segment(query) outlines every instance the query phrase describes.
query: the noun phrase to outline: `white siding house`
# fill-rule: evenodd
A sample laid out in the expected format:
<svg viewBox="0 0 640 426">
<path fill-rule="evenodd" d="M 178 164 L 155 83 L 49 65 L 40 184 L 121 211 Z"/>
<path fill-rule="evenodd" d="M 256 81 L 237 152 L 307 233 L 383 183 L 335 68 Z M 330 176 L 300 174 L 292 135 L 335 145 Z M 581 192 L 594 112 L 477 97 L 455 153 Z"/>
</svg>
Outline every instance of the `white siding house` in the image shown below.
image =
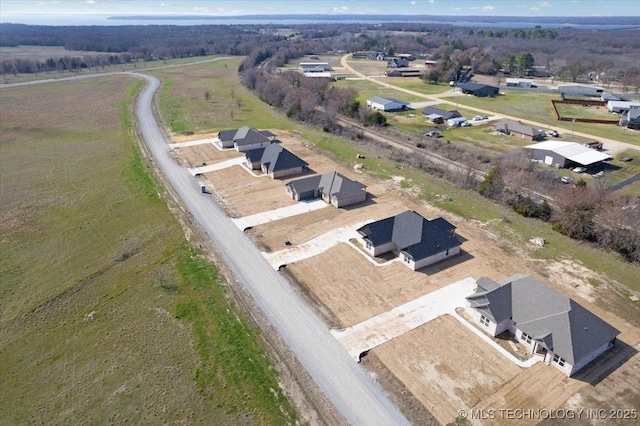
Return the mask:
<svg viewBox="0 0 640 426">
<path fill-rule="evenodd" d="M 569 298 L 531 277 L 517 274 L 499 283 L 485 277 L 478 279 L 475 293 L 465 299 L 470 303 L 468 311 L 473 320 L 492 337 L 507 331 L 511 332 L 520 343 L 525 346 L 532 355 L 540 357 L 542 361 L 557 368 L 568 376 L 573 375 L 614 345 L 619 331 Z"/>
</svg>

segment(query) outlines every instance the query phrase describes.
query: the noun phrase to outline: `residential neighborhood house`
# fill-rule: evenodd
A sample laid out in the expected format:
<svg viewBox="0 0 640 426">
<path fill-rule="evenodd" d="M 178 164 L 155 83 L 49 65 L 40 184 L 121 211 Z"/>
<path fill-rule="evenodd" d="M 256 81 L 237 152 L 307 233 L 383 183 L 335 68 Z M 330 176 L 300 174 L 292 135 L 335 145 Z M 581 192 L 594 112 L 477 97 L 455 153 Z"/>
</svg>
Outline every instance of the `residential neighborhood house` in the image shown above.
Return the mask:
<svg viewBox="0 0 640 426">
<path fill-rule="evenodd" d="M 626 112 L 633 109 L 640 109 L 640 102 L 620 101 L 611 100 L 607 102 L 607 107 L 610 113 L 615 113 L 619 113 L 618 114 Z"/>
<path fill-rule="evenodd" d="M 591 166 L 604 161 L 611 159 L 611 155 L 599 151 L 579 143 L 572 142 L 550 141 L 546 141 L 530 145 L 524 147 L 528 152 L 529 157 L 545 164 L 566 168 L 573 168 L 579 166 Z"/>
<path fill-rule="evenodd" d="M 619 126 L 630 128 L 628 129 L 640 130 L 640 109 L 631 109 L 622 115 L 619 121 Z"/>
<path fill-rule="evenodd" d="M 387 68 L 397 68 L 408 67 L 409 65 L 409 60 L 401 58 L 395 58 L 390 60 L 389 60 L 387 64 Z"/>
<path fill-rule="evenodd" d="M 493 126 L 498 133 L 514 136 L 533 141 L 542 141 L 545 137 L 545 133 L 530 126 L 524 124 L 520 121 L 504 119 L 493 124 Z"/>
<path fill-rule="evenodd" d="M 218 134 L 218 140 L 217 144 L 222 148 L 235 148 L 237 151 L 242 152 L 266 146 L 271 144 L 275 138 L 274 134 L 267 130 L 259 131 L 255 129 L 245 126 L 239 129 L 228 130 L 220 131 Z"/>
<path fill-rule="evenodd" d="M 245 155 L 246 163 L 247 167 L 253 170 L 260 170 L 273 178 L 281 178 L 295 175 L 303 173 L 308 170 L 308 164 L 294 154 L 284 148 L 280 144 L 274 143 L 263 148 L 259 148 L 247 151 Z"/>
<path fill-rule="evenodd" d="M 499 88 L 494 86 L 469 82 L 457 84 L 457 87 L 460 88 L 463 94 L 470 94 L 474 96 L 481 97 L 493 97 L 499 95 Z"/>
<path fill-rule="evenodd" d="M 557 90 L 564 95 L 577 95 L 597 97 L 601 97 L 605 92 L 603 88 L 591 85 L 587 85 L 578 83 L 566 83 L 557 85 Z"/>
<path fill-rule="evenodd" d="M 458 110 L 453 110 L 447 111 L 433 107 L 425 107 L 422 111 L 422 115 L 437 124 L 441 124 L 450 119 L 462 117 L 462 115 Z"/>
<path fill-rule="evenodd" d="M 322 175 L 317 175 L 288 182 L 285 186 L 286 192 L 294 199 L 298 201 L 306 199 L 317 198 L 321 198 L 326 202 L 338 208 L 347 206 L 365 201 L 367 196 L 366 190 L 366 186 L 357 181 L 354 181 L 335 171 L 331 171 Z"/>
<path fill-rule="evenodd" d="M 468 311 L 474 320 L 489 334 L 494 337 L 508 331 L 535 356 L 539 356 L 547 365 L 551 364 L 568 376 L 573 375 L 604 352 L 614 346 L 619 331 L 571 299 L 532 277 L 523 275 L 515 275 L 499 283 L 485 277 L 478 279 L 475 293 L 466 298 L 470 307 Z"/>
<path fill-rule="evenodd" d="M 374 51 L 369 51 L 367 54 L 367 59 L 372 60 L 378 60 L 383 61 L 381 60 L 386 60 L 386 55 L 384 52 Z"/>
<path fill-rule="evenodd" d="M 510 87 L 531 88 L 533 85 L 533 80 L 529 79 L 519 78 L 507 78 L 506 81 L 506 87 Z"/>
<path fill-rule="evenodd" d="M 391 111 L 406 110 L 410 103 L 403 101 L 375 96 L 367 100 L 367 107 L 381 111 Z"/>
<path fill-rule="evenodd" d="M 371 223 L 360 228 L 356 231 L 362 236 L 363 246 L 371 255 L 378 256 L 390 252 L 397 253 L 403 263 L 413 270 L 417 270 L 456 255 L 460 253 L 461 243 L 455 234 L 456 227 L 441 217 L 430 221 L 426 219 L 414 211 L 406 211 L 400 214 Z"/>
</svg>

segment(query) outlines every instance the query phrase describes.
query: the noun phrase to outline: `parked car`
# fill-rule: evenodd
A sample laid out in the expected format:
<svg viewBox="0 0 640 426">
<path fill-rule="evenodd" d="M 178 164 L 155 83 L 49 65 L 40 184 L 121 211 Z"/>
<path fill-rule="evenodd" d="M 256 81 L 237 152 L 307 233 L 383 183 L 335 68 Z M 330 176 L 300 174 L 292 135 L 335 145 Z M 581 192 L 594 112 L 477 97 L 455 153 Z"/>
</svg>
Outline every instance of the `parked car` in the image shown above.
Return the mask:
<svg viewBox="0 0 640 426">
<path fill-rule="evenodd" d="M 622 156 L 621 158 L 620 156 L 620 161 L 623 162 L 629 162 L 633 160 L 633 158 L 628 156 Z"/>
<path fill-rule="evenodd" d="M 583 173 L 587 171 L 587 168 L 585 167 L 577 167 L 572 170 L 572 171 L 576 173 Z"/>
<path fill-rule="evenodd" d="M 425 133 L 425 136 L 436 138 L 438 138 L 442 137 L 442 136 L 441 132 L 434 130 L 433 130 Z"/>
<path fill-rule="evenodd" d="M 600 178 L 604 176 L 604 171 L 600 171 L 598 172 L 593 174 L 592 176 L 595 178 Z"/>
<path fill-rule="evenodd" d="M 487 120 L 488 118 L 488 116 L 484 115 L 477 115 L 473 117 L 473 121 L 478 121 Z"/>
<path fill-rule="evenodd" d="M 573 182 L 573 179 L 571 177 L 565 176 L 560 179 L 562 183 L 567 184 L 569 184 Z"/>
<path fill-rule="evenodd" d="M 559 137 L 559 133 L 557 131 L 553 130 L 551 130 L 548 134 L 553 137 Z"/>
<path fill-rule="evenodd" d="M 465 121 L 460 124 L 460 127 L 471 127 L 472 125 L 472 123 L 468 121 Z"/>
</svg>

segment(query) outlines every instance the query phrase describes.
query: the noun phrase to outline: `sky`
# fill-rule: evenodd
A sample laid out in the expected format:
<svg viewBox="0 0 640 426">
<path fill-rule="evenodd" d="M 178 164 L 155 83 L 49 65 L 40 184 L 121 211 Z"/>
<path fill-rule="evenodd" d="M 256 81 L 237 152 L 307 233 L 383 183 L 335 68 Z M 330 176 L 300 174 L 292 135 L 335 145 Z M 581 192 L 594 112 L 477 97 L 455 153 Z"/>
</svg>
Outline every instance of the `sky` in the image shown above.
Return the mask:
<svg viewBox="0 0 640 426">
<path fill-rule="evenodd" d="M 252 14 L 396 14 L 455 15 L 520 16 L 640 16 L 640 0 L 634 0 L 424 0 L 230 0 L 19 0 L 0 0 L 0 22 L 20 22 L 12 18 L 35 16 L 46 16 L 51 19 L 73 15 L 173 15 L 184 14 L 230 16 Z"/>
</svg>

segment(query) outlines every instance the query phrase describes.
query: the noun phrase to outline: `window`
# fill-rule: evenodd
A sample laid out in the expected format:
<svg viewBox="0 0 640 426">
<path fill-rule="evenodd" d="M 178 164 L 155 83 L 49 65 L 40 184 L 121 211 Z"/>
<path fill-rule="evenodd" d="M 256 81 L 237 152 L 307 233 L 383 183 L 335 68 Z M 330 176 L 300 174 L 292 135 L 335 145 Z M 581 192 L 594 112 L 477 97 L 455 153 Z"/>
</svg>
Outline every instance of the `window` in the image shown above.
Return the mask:
<svg viewBox="0 0 640 426">
<path fill-rule="evenodd" d="M 480 319 L 480 323 L 485 326 L 488 327 L 490 323 L 490 320 L 486 317 L 483 314 Z"/>
<path fill-rule="evenodd" d="M 404 255 L 404 257 L 403 257 L 405 262 L 408 263 L 410 263 L 410 259 L 408 255 Z"/>
<path fill-rule="evenodd" d="M 526 344 L 530 344 L 532 339 L 530 338 L 532 337 L 525 333 L 522 333 L 521 340 L 522 341 L 526 343 Z"/>
<path fill-rule="evenodd" d="M 447 249 L 445 255 L 448 256 L 449 254 L 449 249 Z"/>
<path fill-rule="evenodd" d="M 557 354 L 555 354 L 553 360 L 553 362 L 557 364 L 562 367 L 563 366 L 565 365 L 565 360 L 562 358 Z"/>
</svg>

